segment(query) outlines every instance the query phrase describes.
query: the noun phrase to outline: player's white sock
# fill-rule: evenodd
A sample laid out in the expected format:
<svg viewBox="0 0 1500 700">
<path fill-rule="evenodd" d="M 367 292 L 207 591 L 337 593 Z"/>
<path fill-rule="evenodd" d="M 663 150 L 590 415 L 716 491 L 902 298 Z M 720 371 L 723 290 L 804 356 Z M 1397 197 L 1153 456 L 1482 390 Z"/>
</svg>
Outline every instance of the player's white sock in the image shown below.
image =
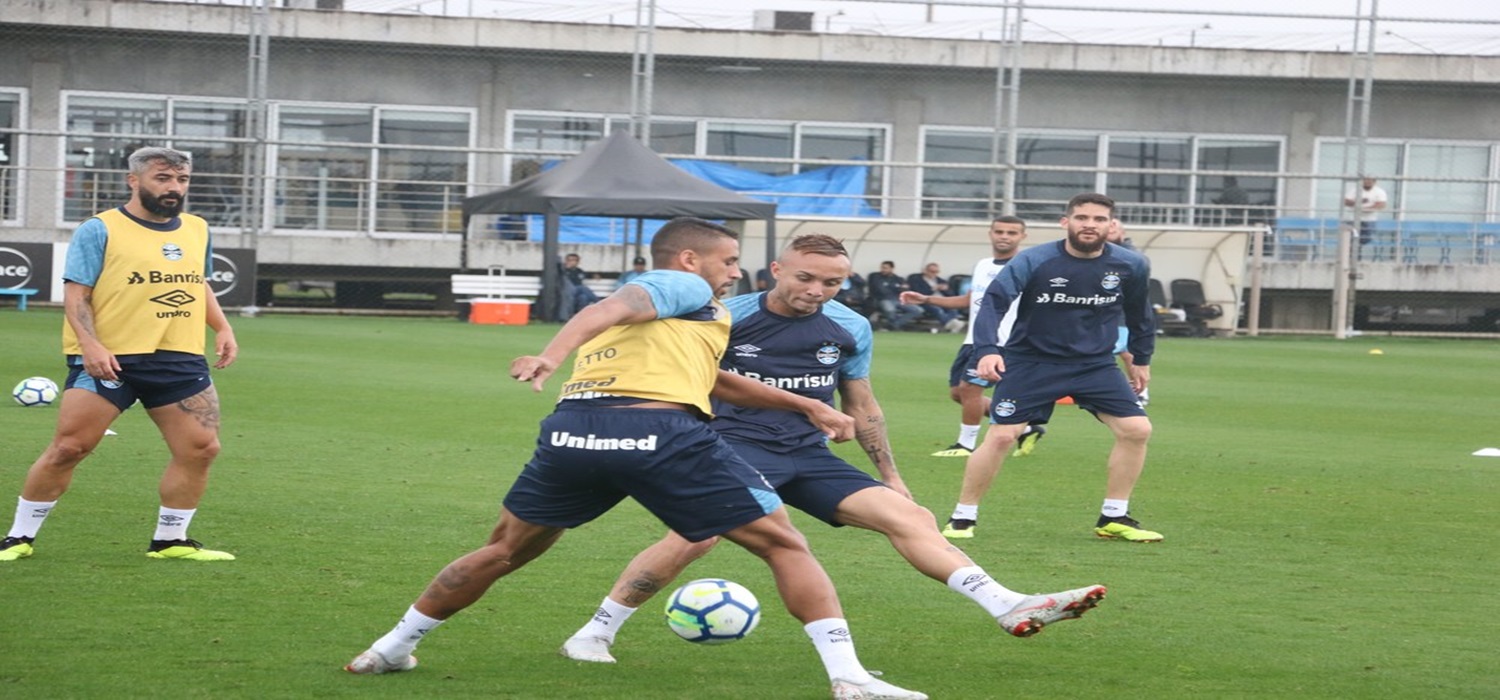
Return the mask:
<svg viewBox="0 0 1500 700">
<path fill-rule="evenodd" d="M 951 516 L 951 519 L 960 520 L 972 520 L 977 521 L 978 504 L 969 504 L 957 503 Z"/>
<path fill-rule="evenodd" d="M 392 630 L 371 645 L 371 649 L 390 660 L 400 660 L 411 654 L 421 639 L 444 621 L 429 617 L 419 612 L 412 606 Z"/>
<path fill-rule="evenodd" d="M 638 608 L 627 607 L 606 597 L 590 620 L 572 636 L 577 637 L 599 637 L 613 642 L 617 631 Z"/>
<path fill-rule="evenodd" d="M 804 629 L 812 641 L 822 660 L 830 680 L 846 680 L 856 683 L 865 683 L 873 678 L 858 660 L 846 620 L 838 618 L 826 618 L 806 624 Z"/>
<path fill-rule="evenodd" d="M 948 587 L 978 603 L 992 617 L 997 617 L 1011 610 L 1027 596 L 1011 590 L 996 582 L 981 568 L 977 566 L 961 567 L 950 575 L 947 581 Z"/>
<path fill-rule="evenodd" d="M 18 502 L 15 513 L 12 527 L 7 536 L 20 537 L 35 538 L 44 521 L 55 506 L 57 502 L 37 502 L 18 497 Z"/>
<path fill-rule="evenodd" d="M 1119 517 L 1128 514 L 1128 499 L 1111 499 L 1105 498 L 1100 512 L 1106 517 Z"/>
<path fill-rule="evenodd" d="M 970 425 L 961 423 L 959 436 L 957 442 L 962 446 L 971 450 L 975 449 L 981 429 L 981 425 Z"/>
<path fill-rule="evenodd" d="M 188 527 L 197 509 L 174 509 L 162 506 L 159 509 L 158 522 L 153 540 L 185 540 Z"/>
</svg>

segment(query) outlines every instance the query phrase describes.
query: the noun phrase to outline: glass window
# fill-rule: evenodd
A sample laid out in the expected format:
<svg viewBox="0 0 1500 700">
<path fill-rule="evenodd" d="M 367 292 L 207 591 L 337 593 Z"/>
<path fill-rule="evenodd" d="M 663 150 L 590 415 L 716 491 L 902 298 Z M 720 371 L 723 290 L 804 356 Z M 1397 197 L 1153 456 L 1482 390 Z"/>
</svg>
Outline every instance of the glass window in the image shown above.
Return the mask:
<svg viewBox="0 0 1500 700">
<path fill-rule="evenodd" d="M 244 225 L 243 214 L 249 188 L 246 183 L 247 152 L 245 142 L 225 139 L 241 139 L 247 136 L 246 104 L 190 101 L 174 101 L 171 106 L 173 140 L 171 147 L 191 153 L 193 160 L 193 176 L 187 210 L 204 218 L 212 225 L 238 227 Z"/>
<path fill-rule="evenodd" d="M 992 187 L 998 187 L 1000 175 L 990 168 L 923 167 L 922 176 L 922 194 L 921 215 L 925 217 L 983 219 L 990 217 L 989 202 Z M 990 133 L 929 130 L 925 136 L 923 146 L 923 163 L 966 163 L 989 164 L 991 160 L 992 139 Z"/>
<path fill-rule="evenodd" d="M 858 160 L 870 162 L 884 161 L 885 155 L 885 130 L 880 128 L 810 125 L 801 128 L 799 136 L 799 161 L 798 172 L 804 172 L 818 168 L 818 164 L 806 162 L 823 159 L 832 160 Z M 878 167 L 867 167 L 865 183 L 866 204 L 877 210 L 882 209 L 881 204 L 883 192 L 883 169 Z"/>
<path fill-rule="evenodd" d="M 1401 203 L 1402 219 L 1413 220 L 1480 222 L 1485 220 L 1486 202 L 1486 185 L 1482 182 L 1434 182 L 1414 180 L 1406 183 Z M 1488 147 L 1476 145 L 1458 145 L 1414 144 L 1408 147 L 1406 175 L 1415 178 L 1483 179 L 1487 173 L 1490 157 Z"/>
<path fill-rule="evenodd" d="M 692 121 L 658 121 L 653 118 L 650 135 L 650 146 L 653 151 L 668 156 L 697 154 L 697 123 Z"/>
<path fill-rule="evenodd" d="M 1262 177 L 1240 176 L 1198 176 L 1195 188 L 1197 204 L 1212 206 L 1199 208 L 1198 220 L 1200 224 L 1217 225 L 1242 225 L 1269 221 L 1274 218 L 1277 204 L 1277 180 L 1273 175 Z M 1280 167 L 1280 143 L 1273 141 L 1201 139 L 1198 143 L 1197 166 L 1198 170 L 1227 170 L 1277 172 Z"/>
<path fill-rule="evenodd" d="M 1062 216 L 1067 201 L 1076 194 L 1096 190 L 1095 172 L 1027 170 L 1027 166 L 1061 166 L 1095 168 L 1098 161 L 1098 139 L 1092 136 L 1022 135 L 1017 138 L 1017 160 L 1016 213 L 1023 218 L 1046 219 Z"/>
<path fill-rule="evenodd" d="M 707 128 L 705 155 L 726 156 L 741 156 L 791 159 L 793 155 L 793 127 L 789 124 L 777 124 L 710 122 Z M 792 163 L 745 162 L 733 164 L 743 168 L 773 175 L 786 175 L 795 171 Z"/>
<path fill-rule="evenodd" d="M 277 148 L 276 177 L 277 225 L 281 227 L 327 230 L 366 231 L 371 155 L 369 144 L 373 141 L 374 114 L 371 108 L 281 106 L 278 112 L 278 141 L 286 142 Z M 361 144 L 346 147 L 338 144 Z"/>
<path fill-rule="evenodd" d="M 1325 218 L 1335 218 L 1340 215 L 1343 195 L 1356 184 L 1351 181 L 1357 177 L 1357 155 L 1351 151 L 1345 163 L 1345 144 L 1340 140 L 1323 140 L 1319 145 L 1317 173 L 1322 176 L 1315 182 L 1315 216 Z M 1379 181 L 1383 177 L 1401 174 L 1400 163 L 1401 144 L 1385 143 L 1367 143 L 1365 171 L 1377 179 L 1379 186 L 1388 193 L 1388 211 L 1399 211 L 1400 184 L 1392 180 Z"/>
<path fill-rule="evenodd" d="M 605 121 L 603 117 L 584 115 L 520 115 L 515 117 L 512 124 L 511 147 L 522 149 L 565 151 L 576 153 L 604 136 Z M 540 172 L 544 161 L 557 160 L 559 156 L 517 155 L 511 159 L 510 182 L 514 183 Z"/>
<path fill-rule="evenodd" d="M 1140 220 L 1164 223 L 1186 223 L 1189 210 L 1184 205 L 1188 204 L 1188 176 L 1184 174 L 1141 172 L 1110 172 L 1107 176 L 1106 192 L 1119 203 L 1117 212 L 1123 220 Z M 1186 170 L 1192 166 L 1190 140 L 1183 138 L 1133 137 L 1110 137 L 1108 149 L 1108 167 L 1115 168 Z"/>
<path fill-rule="evenodd" d="M 468 180 L 468 156 L 466 150 L 470 141 L 470 116 L 466 113 L 387 109 L 380 112 L 379 191 L 377 217 L 378 229 L 437 233 L 456 232 L 459 224 L 452 213 L 458 209 Z M 433 147 L 429 149 L 390 148 L 386 144 Z"/>
<path fill-rule="evenodd" d="M 17 187 L 20 155 L 20 136 L 12 133 L 0 133 L 0 220 L 11 221 L 19 220 Z M 21 93 L 0 91 L 0 128 L 17 129 L 21 127 Z"/>
<path fill-rule="evenodd" d="M 124 204 L 129 199 L 130 193 L 126 179 L 128 155 L 138 148 L 149 145 L 166 146 L 167 102 L 164 98 L 143 98 L 90 95 L 67 95 L 65 128 L 70 134 L 66 143 L 64 218 L 68 221 L 81 221 L 103 210 Z"/>
</svg>

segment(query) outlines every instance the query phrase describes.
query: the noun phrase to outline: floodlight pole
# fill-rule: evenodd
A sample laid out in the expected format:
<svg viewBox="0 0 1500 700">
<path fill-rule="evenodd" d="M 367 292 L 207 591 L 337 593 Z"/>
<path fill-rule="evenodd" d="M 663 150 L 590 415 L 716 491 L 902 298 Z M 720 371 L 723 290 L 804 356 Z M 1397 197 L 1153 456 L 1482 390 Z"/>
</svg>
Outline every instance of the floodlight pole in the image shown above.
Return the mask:
<svg viewBox="0 0 1500 700">
<path fill-rule="evenodd" d="M 1365 175 L 1372 88 L 1379 0 L 1371 0 L 1368 18 L 1359 14 L 1358 5 L 1351 58 L 1351 72 L 1348 90 L 1342 172 L 1345 178 L 1338 193 L 1340 205 L 1340 225 L 1337 269 L 1335 273 L 1332 323 L 1335 338 L 1344 339 L 1357 334 L 1353 328 L 1354 289 L 1359 275 L 1358 264 L 1359 246 L 1355 245 L 1364 214 L 1362 198 L 1358 196 Z M 1354 177 L 1350 179 L 1349 158 L 1352 145 L 1356 158 Z M 1345 192 L 1354 192 L 1352 211 L 1344 203 Z M 1360 49 L 1362 24 L 1368 23 L 1364 39 L 1365 49 Z M 1344 229 L 1343 222 L 1350 222 L 1350 228 Z"/>
<path fill-rule="evenodd" d="M 637 0 L 635 43 L 632 57 L 631 108 L 631 136 L 649 147 L 652 115 L 652 98 L 654 90 L 654 42 L 656 10 L 656 0 Z"/>
<path fill-rule="evenodd" d="M 1010 21 L 1010 5 L 1003 7 L 1002 26 L 1008 35 L 1001 38 L 997 60 L 995 99 L 991 142 L 988 213 L 991 219 L 998 214 L 1015 215 L 1014 197 L 1016 182 L 1017 138 L 1016 131 L 1020 93 L 1020 58 L 1022 51 L 1021 31 L 1025 0 L 1015 3 L 1015 22 Z M 996 203 L 997 185 L 995 168 L 1001 164 L 1001 138 L 1005 144 L 1004 163 L 1006 167 L 1000 185 L 1000 202 Z"/>
</svg>

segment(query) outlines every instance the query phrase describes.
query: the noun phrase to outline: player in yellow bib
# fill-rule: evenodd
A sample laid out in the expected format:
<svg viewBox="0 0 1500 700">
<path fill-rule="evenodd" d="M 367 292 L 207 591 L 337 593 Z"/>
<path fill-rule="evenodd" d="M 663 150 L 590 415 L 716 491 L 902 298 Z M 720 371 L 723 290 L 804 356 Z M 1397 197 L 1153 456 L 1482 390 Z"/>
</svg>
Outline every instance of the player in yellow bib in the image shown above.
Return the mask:
<svg viewBox="0 0 1500 700">
<path fill-rule="evenodd" d="M 29 469 L 8 535 L 0 542 L 0 563 L 30 557 L 38 531 L 70 483 L 76 466 L 98 445 L 112 421 L 139 400 L 160 430 L 171 455 L 160 483 L 160 504 L 156 531 L 147 550 L 148 558 L 214 561 L 235 559 L 230 553 L 206 549 L 186 533 L 206 488 L 210 466 L 219 451 L 220 407 L 205 355 L 205 324 L 215 331 L 216 368 L 225 368 L 235 360 L 238 347 L 232 330 L 209 285 L 212 250 L 206 221 L 182 211 L 191 177 L 191 157 L 174 149 L 147 147 L 130 154 L 127 181 L 133 195 L 124 206 L 101 213 L 78 226 L 71 241 L 65 263 L 63 350 L 69 370 L 53 440 Z"/>
</svg>

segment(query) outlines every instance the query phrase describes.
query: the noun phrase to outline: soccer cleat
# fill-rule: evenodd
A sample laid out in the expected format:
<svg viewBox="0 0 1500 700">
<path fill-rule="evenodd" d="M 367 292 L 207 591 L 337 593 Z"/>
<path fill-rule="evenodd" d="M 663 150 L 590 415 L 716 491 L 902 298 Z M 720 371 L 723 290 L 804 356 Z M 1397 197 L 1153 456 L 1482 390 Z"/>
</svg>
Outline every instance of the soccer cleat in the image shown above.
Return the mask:
<svg viewBox="0 0 1500 700">
<path fill-rule="evenodd" d="M 862 683 L 839 679 L 834 680 L 832 686 L 832 693 L 834 700 L 927 700 L 928 696 L 920 692 L 904 689 L 872 677 L 869 681 Z"/>
<path fill-rule="evenodd" d="M 13 561 L 32 556 L 34 551 L 32 545 L 34 538 L 26 537 L 5 537 L 0 543 L 0 562 L 7 561 Z"/>
<path fill-rule="evenodd" d="M 1113 518 L 1101 515 L 1096 524 L 1095 533 L 1098 537 L 1118 539 L 1133 542 L 1158 542 L 1164 539 L 1162 534 L 1140 528 L 1140 523 L 1128 515 Z"/>
<path fill-rule="evenodd" d="M 234 555 L 227 552 L 204 549 L 202 543 L 191 539 L 180 540 L 153 540 L 148 551 L 147 556 L 154 559 L 178 559 L 194 561 L 226 561 L 235 559 Z"/>
<path fill-rule="evenodd" d="M 608 652 L 612 641 L 598 636 L 575 636 L 568 639 L 560 650 L 560 654 L 570 659 L 577 661 L 600 663 L 615 663 L 616 659 Z"/>
<path fill-rule="evenodd" d="M 370 649 L 360 654 L 344 667 L 347 672 L 364 675 L 368 674 L 372 675 L 408 671 L 416 667 L 418 663 L 416 657 L 408 655 L 399 662 L 393 662 L 374 650 Z"/>
<path fill-rule="evenodd" d="M 1006 632 L 1018 637 L 1028 637 L 1041 631 L 1043 627 L 1054 622 L 1077 618 L 1095 607 L 1105 597 L 1106 587 L 1096 585 L 1057 593 L 1030 596 L 1024 599 L 1008 612 L 995 619 Z"/>
<path fill-rule="evenodd" d="M 936 457 L 969 457 L 973 452 L 973 450 L 958 443 L 954 443 L 952 446 L 932 453 L 931 456 Z"/>
<path fill-rule="evenodd" d="M 1035 448 L 1040 439 L 1046 434 L 1046 428 L 1041 425 L 1037 424 L 1028 426 L 1028 430 L 1019 437 L 1012 455 L 1022 457 L 1030 455 Z"/>
<path fill-rule="evenodd" d="M 951 517 L 942 532 L 943 536 L 949 539 L 969 539 L 974 537 L 977 522 L 974 520 L 960 519 L 952 519 Z"/>
</svg>

